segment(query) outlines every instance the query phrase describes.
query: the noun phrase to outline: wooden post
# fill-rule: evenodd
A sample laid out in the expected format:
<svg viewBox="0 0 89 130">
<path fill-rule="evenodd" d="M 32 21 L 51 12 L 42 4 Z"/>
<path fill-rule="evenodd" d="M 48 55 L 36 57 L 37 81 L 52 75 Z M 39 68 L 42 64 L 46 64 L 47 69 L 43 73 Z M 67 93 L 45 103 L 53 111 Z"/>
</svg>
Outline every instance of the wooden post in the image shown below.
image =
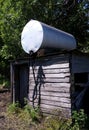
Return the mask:
<svg viewBox="0 0 89 130">
<path fill-rule="evenodd" d="M 13 63 L 11 63 L 10 66 L 10 75 L 11 85 L 11 89 L 12 97 L 11 95 L 12 99 L 13 104 L 15 101 L 15 79 L 14 78 L 15 74 L 14 76 L 15 71 L 15 67 Z"/>
</svg>

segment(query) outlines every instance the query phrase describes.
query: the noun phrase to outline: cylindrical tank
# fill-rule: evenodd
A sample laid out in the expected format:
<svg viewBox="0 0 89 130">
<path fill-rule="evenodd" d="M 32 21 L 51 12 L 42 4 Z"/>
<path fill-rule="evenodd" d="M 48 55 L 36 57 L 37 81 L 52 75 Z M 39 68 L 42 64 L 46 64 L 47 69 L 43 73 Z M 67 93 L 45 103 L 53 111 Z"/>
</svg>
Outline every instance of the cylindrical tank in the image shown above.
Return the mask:
<svg viewBox="0 0 89 130">
<path fill-rule="evenodd" d="M 41 48 L 52 48 L 66 50 L 72 50 L 76 48 L 76 41 L 73 35 L 70 34 L 55 28 L 47 25 L 43 23 L 36 20 L 32 20 L 28 22 L 23 29 L 21 36 L 21 43 L 23 48 L 25 52 L 29 54 L 31 52 L 35 53 L 36 52 Z"/>
</svg>

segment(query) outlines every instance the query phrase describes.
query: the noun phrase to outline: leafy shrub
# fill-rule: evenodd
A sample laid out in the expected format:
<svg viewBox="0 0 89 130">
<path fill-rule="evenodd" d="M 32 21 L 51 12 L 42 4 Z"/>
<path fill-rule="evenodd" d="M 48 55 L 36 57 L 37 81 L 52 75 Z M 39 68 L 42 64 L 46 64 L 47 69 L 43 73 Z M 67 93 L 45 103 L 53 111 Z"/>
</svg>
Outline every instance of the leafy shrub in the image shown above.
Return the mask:
<svg viewBox="0 0 89 130">
<path fill-rule="evenodd" d="M 24 108 L 21 108 L 19 102 L 17 102 L 9 105 L 7 110 L 8 114 L 17 114 L 18 117 L 19 115 L 19 117 L 24 119 L 27 115 L 27 118 L 31 118 L 33 122 L 34 121 L 39 121 L 41 117 L 40 115 L 39 108 L 33 108 L 29 105 L 25 105 Z"/>
<path fill-rule="evenodd" d="M 77 127 L 82 128 L 86 127 L 86 123 L 88 118 L 86 114 L 85 114 L 83 109 L 79 110 L 77 113 L 77 111 L 73 111 L 73 113 L 72 117 L 74 126 L 77 126 L 75 127 L 79 128 Z"/>
<path fill-rule="evenodd" d="M 49 116 L 51 117 L 46 117 L 43 125 L 43 128 L 38 129 L 41 130 L 70 130 L 70 128 L 72 121 L 71 119 L 67 120 L 68 119 L 58 119 L 60 118 L 53 116 Z"/>
<path fill-rule="evenodd" d="M 21 109 L 20 106 L 19 102 L 15 102 L 17 103 L 13 103 L 8 106 L 7 110 L 8 114 L 14 114 L 12 113 L 18 114 Z"/>
<path fill-rule="evenodd" d="M 85 114 L 83 109 L 82 109 L 79 111 L 73 111 L 72 118 L 73 119 L 63 119 L 58 117 L 52 116 L 44 117 L 40 116 L 40 109 L 38 108 L 34 108 L 29 105 L 25 105 L 24 108 L 20 108 L 20 105 L 17 101 L 16 103 L 12 103 L 14 104 L 9 105 L 8 110 L 8 114 L 9 114 L 8 118 L 10 122 L 13 122 L 10 124 L 16 124 L 16 126 L 19 130 L 19 126 L 22 125 L 22 130 L 26 129 L 27 130 L 31 127 L 34 127 L 34 130 L 78 130 L 89 129 L 89 124 L 88 126 L 89 119 L 86 114 Z"/>
<path fill-rule="evenodd" d="M 89 128 L 88 123 L 89 125 L 88 121 L 89 123 L 89 118 L 87 116 L 84 112 L 84 110 L 79 110 L 81 111 L 73 111 L 72 118 L 73 119 L 60 119 L 57 117 L 52 117 L 54 116 L 50 117 L 52 116 L 45 118 L 44 125 L 43 126 L 45 127 L 39 129 L 42 130 L 86 130 L 84 129 L 88 130 Z"/>
<path fill-rule="evenodd" d="M 6 115 L 7 125 L 8 130 L 11 129 L 15 128 L 13 129 L 17 130 L 21 129 L 19 130 L 29 130 L 29 128 L 36 129 L 37 127 L 37 125 L 41 119 L 41 116 L 39 114 L 39 108 L 35 108 L 35 109 L 28 105 L 25 105 L 24 108 L 21 108 L 19 102 L 18 102 L 11 104 L 8 106 Z"/>
<path fill-rule="evenodd" d="M 24 111 L 29 113 L 32 119 L 32 121 L 39 121 L 40 117 L 41 117 L 39 108 L 38 107 L 34 108 L 33 108 L 29 105 L 25 105 L 24 110 Z"/>
<path fill-rule="evenodd" d="M 6 79 L 5 76 L 4 76 L 0 74 L 0 89 L 8 88 L 9 90 L 10 86 L 10 82 L 9 79 Z"/>
</svg>

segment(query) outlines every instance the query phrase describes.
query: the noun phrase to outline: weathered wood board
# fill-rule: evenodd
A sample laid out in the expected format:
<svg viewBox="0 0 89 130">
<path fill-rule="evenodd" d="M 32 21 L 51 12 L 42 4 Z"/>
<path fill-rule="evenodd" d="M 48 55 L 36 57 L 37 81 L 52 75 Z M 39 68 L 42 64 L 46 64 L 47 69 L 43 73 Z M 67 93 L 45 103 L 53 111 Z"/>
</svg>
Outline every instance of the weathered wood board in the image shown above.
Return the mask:
<svg viewBox="0 0 89 130">
<path fill-rule="evenodd" d="M 43 110 L 45 109 L 45 113 L 49 111 L 52 113 L 53 110 L 57 109 L 59 111 L 66 111 L 67 109 L 65 108 L 68 108 L 68 111 L 71 110 L 71 106 L 70 89 L 71 86 L 70 81 L 70 76 L 69 59 L 68 55 L 64 56 L 63 54 L 62 56 L 52 57 L 51 58 L 49 57 L 45 59 L 36 60 L 33 67 L 31 66 L 30 65 L 29 82 L 29 92 L 28 96 L 30 100 L 29 99 L 29 104 L 32 105 L 36 106 L 39 105 L 42 111 Z M 35 96 L 35 100 L 34 98 Z M 40 101 L 40 105 L 39 103 Z M 71 114 L 71 111 L 70 112 Z"/>
</svg>

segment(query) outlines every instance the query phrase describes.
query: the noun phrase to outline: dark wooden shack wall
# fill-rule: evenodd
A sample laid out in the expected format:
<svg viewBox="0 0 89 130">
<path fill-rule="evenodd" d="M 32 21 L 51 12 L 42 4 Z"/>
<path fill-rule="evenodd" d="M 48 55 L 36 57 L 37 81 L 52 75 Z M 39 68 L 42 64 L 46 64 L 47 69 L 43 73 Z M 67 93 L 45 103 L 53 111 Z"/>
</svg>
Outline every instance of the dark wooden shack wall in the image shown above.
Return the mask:
<svg viewBox="0 0 89 130">
<path fill-rule="evenodd" d="M 70 117 L 71 113 L 71 106 L 70 89 L 71 86 L 70 79 L 69 55 L 67 55 L 61 54 L 63 55 L 59 55 L 47 57 L 36 60 L 34 64 L 34 68 L 30 67 L 29 80 L 29 104 L 32 105 L 37 106 L 39 105 L 43 113 L 49 114 L 58 114 L 59 110 L 60 111 L 65 115 L 63 116 Z"/>
<path fill-rule="evenodd" d="M 86 54 L 82 54 L 76 55 L 78 54 L 74 54 L 72 55 L 72 59 L 71 64 L 72 62 L 71 71 L 73 73 L 84 73 L 82 72 L 86 73 L 85 72 L 89 73 L 89 56 L 85 55 Z"/>
</svg>

